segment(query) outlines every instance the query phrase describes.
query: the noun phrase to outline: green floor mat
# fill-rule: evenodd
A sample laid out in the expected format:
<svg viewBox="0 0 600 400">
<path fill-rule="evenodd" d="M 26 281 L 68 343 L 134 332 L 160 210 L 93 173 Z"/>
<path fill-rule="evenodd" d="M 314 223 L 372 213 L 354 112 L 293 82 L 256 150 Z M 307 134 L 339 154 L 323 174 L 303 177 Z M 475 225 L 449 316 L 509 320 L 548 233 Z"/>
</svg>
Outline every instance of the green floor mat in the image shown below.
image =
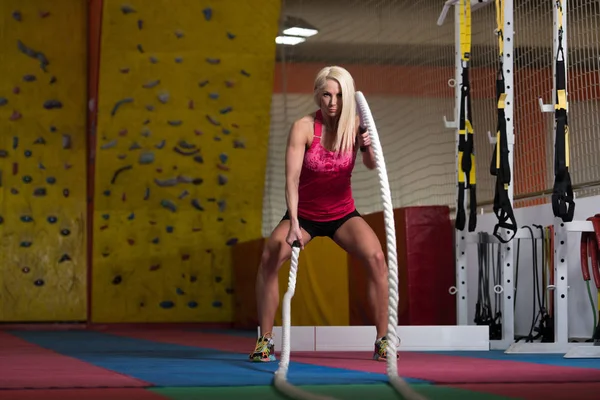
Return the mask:
<svg viewBox="0 0 600 400">
<path fill-rule="evenodd" d="M 271 400 L 283 400 L 287 398 L 281 394 L 272 386 L 239 386 L 235 387 L 202 387 L 154 388 L 150 390 L 174 400 L 246 400 L 250 399 Z M 305 390 L 313 393 L 331 396 L 339 400 L 398 400 L 402 398 L 388 385 L 374 384 L 370 385 L 314 385 L 300 386 Z M 477 399 L 494 400 L 501 400 L 510 398 L 487 393 L 477 392 L 426 384 L 415 384 L 410 386 L 429 400 L 473 400 Z"/>
</svg>

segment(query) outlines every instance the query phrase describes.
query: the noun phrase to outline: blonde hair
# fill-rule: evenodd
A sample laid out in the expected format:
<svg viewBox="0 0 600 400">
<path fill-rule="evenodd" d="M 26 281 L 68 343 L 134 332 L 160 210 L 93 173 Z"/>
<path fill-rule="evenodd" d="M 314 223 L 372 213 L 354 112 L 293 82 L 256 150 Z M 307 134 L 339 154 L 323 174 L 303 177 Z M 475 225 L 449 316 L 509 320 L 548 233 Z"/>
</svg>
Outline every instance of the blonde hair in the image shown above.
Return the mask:
<svg viewBox="0 0 600 400">
<path fill-rule="evenodd" d="M 337 66 L 328 66 L 319 71 L 315 79 L 314 88 L 314 101 L 320 108 L 321 102 L 321 97 L 325 89 L 326 83 L 328 79 L 337 81 L 340 85 L 342 96 L 342 108 L 338 124 L 337 133 L 333 145 L 333 151 L 337 151 L 343 153 L 353 150 L 356 138 L 356 111 L 355 88 L 354 80 L 350 73 L 344 68 Z"/>
</svg>

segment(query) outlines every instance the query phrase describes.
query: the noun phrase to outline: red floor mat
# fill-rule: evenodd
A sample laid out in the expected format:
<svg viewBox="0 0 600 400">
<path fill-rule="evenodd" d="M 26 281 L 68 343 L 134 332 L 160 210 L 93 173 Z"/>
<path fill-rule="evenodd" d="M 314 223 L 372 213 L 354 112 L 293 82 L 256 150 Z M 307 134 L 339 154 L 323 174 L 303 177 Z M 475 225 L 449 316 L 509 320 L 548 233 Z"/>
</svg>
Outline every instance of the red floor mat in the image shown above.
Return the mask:
<svg viewBox="0 0 600 400">
<path fill-rule="evenodd" d="M 0 390 L 0 400 L 31 400 L 35 399 L 52 400 L 108 400 L 168 400 L 168 398 L 153 392 L 143 389 L 121 389 L 108 388 L 104 389 L 48 389 L 26 390 Z"/>
<path fill-rule="evenodd" d="M 30 343 L 4 332 L 0 332 L 0 388 L 5 389 L 28 388 L 69 388 L 78 387 L 82 388 L 99 387 L 148 387 L 153 385 L 146 382 L 132 378 L 65 356 Z M 6 391 L 1 394 L 5 395 L 12 391 Z"/>
<path fill-rule="evenodd" d="M 478 392 L 485 392 L 503 396 L 519 398 L 525 400 L 562 400 L 566 399 L 587 400 L 596 400 L 600 398 L 600 383 L 541 383 L 537 384 L 527 383 L 518 383 L 514 384 L 473 384 L 447 385 L 450 387 Z"/>
</svg>

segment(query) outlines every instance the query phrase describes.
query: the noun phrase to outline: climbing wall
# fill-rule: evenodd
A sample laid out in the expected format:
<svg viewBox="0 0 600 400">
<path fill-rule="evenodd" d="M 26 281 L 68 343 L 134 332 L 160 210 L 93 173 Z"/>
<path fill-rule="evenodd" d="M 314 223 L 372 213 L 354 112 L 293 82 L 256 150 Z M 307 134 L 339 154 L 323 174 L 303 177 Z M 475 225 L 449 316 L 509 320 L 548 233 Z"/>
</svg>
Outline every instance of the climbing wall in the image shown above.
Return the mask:
<svg viewBox="0 0 600 400">
<path fill-rule="evenodd" d="M 86 316 L 86 237 L 85 233 L 86 187 L 85 183 L 86 149 L 86 64 L 86 17 L 85 2 L 78 0 L 57 0 L 50 2 L 30 0 L 3 0 L 0 6 L 0 176 L 0 321 L 66 321 L 83 320 Z"/>
<path fill-rule="evenodd" d="M 232 321 L 231 246 L 238 241 L 260 237 L 263 187 L 267 154 L 270 104 L 280 0 L 262 0 L 259 8 L 251 1 L 156 0 L 151 1 L 131 1 L 125 5 L 120 1 L 105 0 L 102 33 L 96 161 L 92 319 L 97 322 L 178 321 Z"/>
</svg>

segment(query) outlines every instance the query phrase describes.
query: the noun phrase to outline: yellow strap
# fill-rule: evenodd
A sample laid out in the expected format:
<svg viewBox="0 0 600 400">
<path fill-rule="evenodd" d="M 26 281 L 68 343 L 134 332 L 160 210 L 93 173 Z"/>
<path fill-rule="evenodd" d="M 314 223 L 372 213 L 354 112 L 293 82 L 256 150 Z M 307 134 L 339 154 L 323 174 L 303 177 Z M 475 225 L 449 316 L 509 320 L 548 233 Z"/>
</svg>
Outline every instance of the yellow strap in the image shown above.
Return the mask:
<svg viewBox="0 0 600 400">
<path fill-rule="evenodd" d="M 463 152 L 461 151 L 459 151 L 458 156 L 458 182 L 461 183 L 465 183 L 465 174 L 462 168 L 462 164 Z"/>
<path fill-rule="evenodd" d="M 469 61 L 470 57 L 471 49 L 471 0 L 460 0 L 460 19 L 461 51 L 461 57 L 463 61 Z"/>
<path fill-rule="evenodd" d="M 497 29 L 498 39 L 499 53 L 501 57 L 503 54 L 503 36 L 504 14 L 504 9 L 503 5 L 502 0 L 495 0 L 496 13 L 496 17 Z"/>
</svg>

